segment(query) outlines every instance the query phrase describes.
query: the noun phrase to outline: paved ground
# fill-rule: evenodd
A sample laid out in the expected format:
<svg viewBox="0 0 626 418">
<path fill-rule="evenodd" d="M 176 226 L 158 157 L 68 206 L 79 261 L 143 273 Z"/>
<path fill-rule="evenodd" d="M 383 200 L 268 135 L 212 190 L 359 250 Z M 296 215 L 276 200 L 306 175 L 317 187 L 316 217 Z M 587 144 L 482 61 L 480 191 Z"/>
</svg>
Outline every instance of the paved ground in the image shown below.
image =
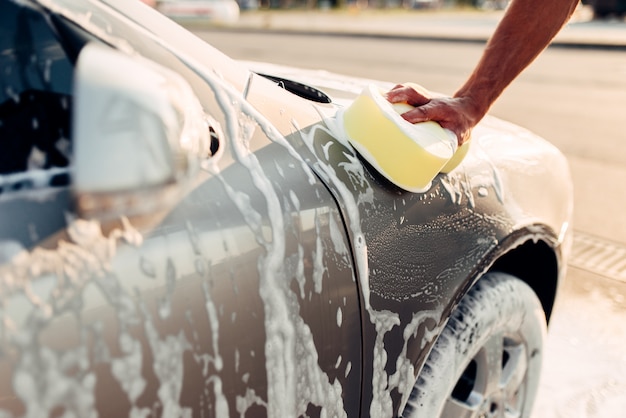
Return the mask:
<svg viewBox="0 0 626 418">
<path fill-rule="evenodd" d="M 532 418 L 623 418 L 626 414 L 626 355 L 624 348 L 626 341 L 626 329 L 623 325 L 626 320 L 626 282 L 608 279 L 576 268 L 571 268 L 565 281 L 551 321 L 545 353 L 542 382 Z"/>
</svg>

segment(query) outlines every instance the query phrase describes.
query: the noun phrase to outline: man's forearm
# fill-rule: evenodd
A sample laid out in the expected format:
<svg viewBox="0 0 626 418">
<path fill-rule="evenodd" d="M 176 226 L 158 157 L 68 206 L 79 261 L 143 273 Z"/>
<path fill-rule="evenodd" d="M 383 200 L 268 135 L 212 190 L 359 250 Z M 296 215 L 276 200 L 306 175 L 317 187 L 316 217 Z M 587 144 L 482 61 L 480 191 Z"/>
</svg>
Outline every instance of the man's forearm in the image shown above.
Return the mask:
<svg viewBox="0 0 626 418">
<path fill-rule="evenodd" d="M 579 0 L 513 0 L 496 30 L 489 41 L 477 66 L 464 85 L 455 93 L 455 97 L 469 98 L 476 106 L 475 112 L 482 117 L 509 84 L 547 47 L 552 39 L 569 19 L 576 7 Z"/>
</svg>

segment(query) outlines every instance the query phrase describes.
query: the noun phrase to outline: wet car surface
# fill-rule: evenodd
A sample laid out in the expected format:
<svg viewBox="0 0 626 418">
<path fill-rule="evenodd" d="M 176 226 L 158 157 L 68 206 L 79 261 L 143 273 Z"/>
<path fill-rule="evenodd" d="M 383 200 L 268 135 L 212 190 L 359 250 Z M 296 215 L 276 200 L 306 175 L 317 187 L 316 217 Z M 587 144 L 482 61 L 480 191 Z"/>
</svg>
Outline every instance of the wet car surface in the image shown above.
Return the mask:
<svg viewBox="0 0 626 418">
<path fill-rule="evenodd" d="M 470 154 L 456 171 L 436 177 L 427 193 L 409 193 L 394 187 L 362 161 L 346 140 L 334 116 L 367 82 L 269 66 L 252 73 L 249 66 L 234 62 L 140 2 L 59 0 L 2 1 L 3 92 L 0 118 L 3 143 L 0 233 L 0 293 L 2 302 L 0 410 L 11 416 L 37 416 L 64 413 L 80 416 L 202 416 L 396 416 L 433 416 L 425 401 L 445 417 L 460 410 L 513 409 L 529 415 L 541 360 L 542 328 L 550 315 L 567 254 L 568 224 L 571 214 L 571 185 L 564 157 L 552 146 L 521 128 L 489 117 L 475 131 Z M 441 335 L 453 333 L 450 323 L 477 327 L 476 342 L 461 350 L 443 346 Z M 449 381 L 422 386 L 442 350 L 452 350 L 440 369 L 449 368 Z M 491 325 L 464 322 L 463 309 L 473 309 L 471 300 L 482 300 Z M 294 87 L 303 85 L 332 97 L 331 103 L 310 100 Z M 531 325 L 497 301 L 506 300 L 526 317 L 538 317 Z M 505 391 L 494 387 L 501 376 L 513 380 Z M 461 375 L 472 382 L 456 391 Z"/>
</svg>

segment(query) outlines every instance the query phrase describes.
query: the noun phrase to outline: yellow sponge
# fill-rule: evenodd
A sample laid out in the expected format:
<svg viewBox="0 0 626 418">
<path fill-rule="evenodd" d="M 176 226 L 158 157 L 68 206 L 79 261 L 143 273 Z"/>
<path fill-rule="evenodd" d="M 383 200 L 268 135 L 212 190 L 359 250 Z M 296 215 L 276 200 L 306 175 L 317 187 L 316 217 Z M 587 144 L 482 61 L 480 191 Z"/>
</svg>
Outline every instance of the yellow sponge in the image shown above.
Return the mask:
<svg viewBox="0 0 626 418">
<path fill-rule="evenodd" d="M 430 188 L 432 180 L 452 158 L 457 148 L 457 139 L 455 134 L 443 128 L 435 122 L 428 122 L 412 124 L 403 119 L 400 114 L 411 109 L 410 104 L 393 105 L 383 96 L 383 92 L 373 84 L 364 89 L 351 105 L 344 110 L 340 118 L 349 141 L 360 154 L 378 171 L 389 180 L 401 188 L 413 192 L 425 192 Z"/>
<path fill-rule="evenodd" d="M 462 161 L 468 153 L 471 141 L 469 140 L 461 145 L 454 154 L 453 156 L 440 171 L 440 172 L 445 174 L 449 173 L 455 169 Z"/>
</svg>

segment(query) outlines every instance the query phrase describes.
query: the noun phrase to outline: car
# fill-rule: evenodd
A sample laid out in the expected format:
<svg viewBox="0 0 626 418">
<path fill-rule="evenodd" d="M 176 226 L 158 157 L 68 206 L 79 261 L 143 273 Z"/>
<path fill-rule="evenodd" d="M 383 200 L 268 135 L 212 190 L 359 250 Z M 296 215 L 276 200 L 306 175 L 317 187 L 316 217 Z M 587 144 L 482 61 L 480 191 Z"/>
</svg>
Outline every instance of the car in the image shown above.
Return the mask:
<svg viewBox="0 0 626 418">
<path fill-rule="evenodd" d="M 0 416 L 155 416 L 386 417 L 529 416 L 538 386 L 547 327 L 566 267 L 571 239 L 572 185 L 566 159 L 554 146 L 523 128 L 488 115 L 475 130 L 464 162 L 447 174 L 438 174 L 426 192 L 407 192 L 380 176 L 343 136 L 338 115 L 372 82 L 384 90 L 394 84 L 323 72 L 233 60 L 144 3 L 125 0 L 0 0 L 0 81 Z"/>
<path fill-rule="evenodd" d="M 403 6 L 407 8 L 414 9 L 437 9 L 442 8 L 443 2 L 439 0 L 409 0 L 403 2 Z"/>
<path fill-rule="evenodd" d="M 239 4 L 234 0 L 159 0 L 156 5 L 157 10 L 169 17 L 173 19 L 200 19 L 222 24 L 235 22 L 239 19 L 240 11 Z"/>
<path fill-rule="evenodd" d="M 615 16 L 616 18 L 621 19 L 626 15 L 626 0 L 588 0 L 582 4 L 586 4 L 590 6 L 593 12 L 593 17 L 596 19 L 605 19 L 611 16 Z"/>
<path fill-rule="evenodd" d="M 505 10 L 508 6 L 510 0 L 475 0 L 473 3 L 474 6 L 480 9 L 487 10 Z"/>
</svg>

